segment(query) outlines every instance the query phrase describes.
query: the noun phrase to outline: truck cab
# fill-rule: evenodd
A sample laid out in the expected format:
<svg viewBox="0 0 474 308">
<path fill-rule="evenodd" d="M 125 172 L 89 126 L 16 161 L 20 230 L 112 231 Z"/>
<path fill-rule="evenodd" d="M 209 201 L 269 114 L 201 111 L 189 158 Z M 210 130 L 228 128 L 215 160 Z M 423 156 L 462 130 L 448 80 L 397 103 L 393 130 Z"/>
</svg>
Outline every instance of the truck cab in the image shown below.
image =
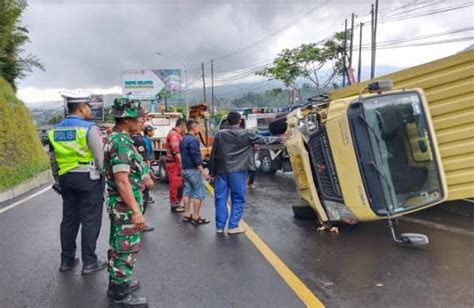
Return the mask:
<svg viewBox="0 0 474 308">
<path fill-rule="evenodd" d="M 383 219 L 391 219 L 438 204 L 446 199 L 447 187 L 436 139 L 426 99 L 421 89 L 408 89 L 393 91 L 382 83 L 378 82 L 369 86 L 369 94 L 350 97 L 307 106 L 294 111 L 287 116 L 288 133 L 291 137 L 286 143 L 299 195 L 316 213 L 322 224 L 328 226 L 338 222 L 354 224 L 360 221 L 369 221 Z"/>
</svg>

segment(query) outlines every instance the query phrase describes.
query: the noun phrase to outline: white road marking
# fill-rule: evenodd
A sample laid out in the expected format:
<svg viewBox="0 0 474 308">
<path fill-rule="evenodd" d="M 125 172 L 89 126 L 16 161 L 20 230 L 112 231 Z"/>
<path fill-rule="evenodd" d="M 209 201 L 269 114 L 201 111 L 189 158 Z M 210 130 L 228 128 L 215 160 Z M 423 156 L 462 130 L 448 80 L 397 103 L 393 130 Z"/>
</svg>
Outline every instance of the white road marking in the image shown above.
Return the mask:
<svg viewBox="0 0 474 308">
<path fill-rule="evenodd" d="M 15 207 L 45 192 L 50 189 L 51 189 L 51 186 L 49 186 L 37 192 L 22 199 L 4 208 L 1 208 L 0 210 L 0 214 L 2 214 Z"/>
<path fill-rule="evenodd" d="M 445 225 L 424 220 L 411 217 L 403 216 L 405 217 L 399 218 L 402 220 L 419 224 L 427 226 L 436 229 L 444 231 L 446 231 L 458 234 L 470 237 L 474 237 L 474 232 L 458 228 Z"/>
</svg>

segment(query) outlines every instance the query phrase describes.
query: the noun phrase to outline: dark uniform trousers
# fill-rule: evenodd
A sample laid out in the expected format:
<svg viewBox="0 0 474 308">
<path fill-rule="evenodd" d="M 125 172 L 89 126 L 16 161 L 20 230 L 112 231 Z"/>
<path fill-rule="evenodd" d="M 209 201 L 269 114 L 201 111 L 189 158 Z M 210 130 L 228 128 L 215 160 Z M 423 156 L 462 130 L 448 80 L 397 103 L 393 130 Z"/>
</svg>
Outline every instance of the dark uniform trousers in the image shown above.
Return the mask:
<svg viewBox="0 0 474 308">
<path fill-rule="evenodd" d="M 63 216 L 60 229 L 61 245 L 62 251 L 61 256 L 63 261 L 71 262 L 75 256 L 76 248 L 76 239 L 80 225 L 82 226 L 81 231 L 81 243 L 82 261 L 84 265 L 94 264 L 97 260 L 96 249 L 96 244 L 101 227 L 103 207 L 103 196 L 105 184 L 103 177 L 99 180 L 90 180 L 88 172 L 70 172 L 59 177 L 59 181 L 63 202 Z"/>
</svg>

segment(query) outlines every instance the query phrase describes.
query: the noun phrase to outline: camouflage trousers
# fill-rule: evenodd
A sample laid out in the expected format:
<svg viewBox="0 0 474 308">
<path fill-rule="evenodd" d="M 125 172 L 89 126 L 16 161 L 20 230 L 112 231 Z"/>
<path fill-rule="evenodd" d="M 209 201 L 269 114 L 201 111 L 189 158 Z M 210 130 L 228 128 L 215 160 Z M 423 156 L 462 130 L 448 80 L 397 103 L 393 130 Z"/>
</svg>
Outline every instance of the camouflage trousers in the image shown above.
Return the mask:
<svg viewBox="0 0 474 308">
<path fill-rule="evenodd" d="M 137 232 L 130 220 L 132 217 L 124 213 L 124 215 L 110 214 L 110 232 L 109 243 L 110 247 L 108 251 L 108 268 L 110 285 L 116 285 L 130 282 L 138 253 L 140 250 L 141 232 Z"/>
</svg>

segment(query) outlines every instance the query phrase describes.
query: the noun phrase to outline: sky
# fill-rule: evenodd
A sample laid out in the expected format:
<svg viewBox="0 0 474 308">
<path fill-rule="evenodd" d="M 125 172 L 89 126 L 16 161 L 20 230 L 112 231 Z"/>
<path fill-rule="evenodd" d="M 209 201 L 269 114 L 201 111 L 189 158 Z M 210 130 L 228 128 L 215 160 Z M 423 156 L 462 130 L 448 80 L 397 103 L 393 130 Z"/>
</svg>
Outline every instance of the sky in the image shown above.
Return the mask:
<svg viewBox="0 0 474 308">
<path fill-rule="evenodd" d="M 317 42 L 328 37 L 335 32 L 344 30 L 344 18 L 350 24 L 351 12 L 356 14 L 355 25 L 365 21 L 363 29 L 363 45 L 370 43 L 370 0 L 155 0 L 30 0 L 21 22 L 29 29 L 31 42 L 25 46 L 25 52 L 35 54 L 44 62 L 47 71 L 35 71 L 19 83 L 18 96 L 28 103 L 33 103 L 60 100 L 60 91 L 80 89 L 98 94 L 121 93 L 121 71 L 127 69 L 175 68 L 184 70 L 181 61 L 169 57 L 157 56 L 154 51 L 181 58 L 187 66 L 190 89 L 199 86 L 200 64 L 215 59 L 214 66 L 216 84 L 237 83 L 262 80 L 252 75 L 251 71 L 269 63 L 282 49 L 296 47 L 303 43 Z M 378 67 L 406 68 L 451 55 L 474 43 L 474 16 L 472 0 L 380 0 L 379 26 L 377 32 L 377 41 L 381 44 L 400 39 L 416 39 L 423 35 L 429 38 L 409 41 L 401 44 L 416 44 L 470 37 L 469 41 L 442 44 L 384 49 L 377 50 L 376 63 Z M 365 70 L 370 62 L 370 50 L 362 49 L 362 63 Z M 408 18 L 414 15 L 421 15 L 444 9 L 446 12 Z M 359 44 L 359 29 L 355 28 L 355 45 Z M 205 64 L 206 78 L 210 77 L 210 64 Z M 452 9 L 465 4 L 470 5 L 460 9 Z"/>
</svg>

